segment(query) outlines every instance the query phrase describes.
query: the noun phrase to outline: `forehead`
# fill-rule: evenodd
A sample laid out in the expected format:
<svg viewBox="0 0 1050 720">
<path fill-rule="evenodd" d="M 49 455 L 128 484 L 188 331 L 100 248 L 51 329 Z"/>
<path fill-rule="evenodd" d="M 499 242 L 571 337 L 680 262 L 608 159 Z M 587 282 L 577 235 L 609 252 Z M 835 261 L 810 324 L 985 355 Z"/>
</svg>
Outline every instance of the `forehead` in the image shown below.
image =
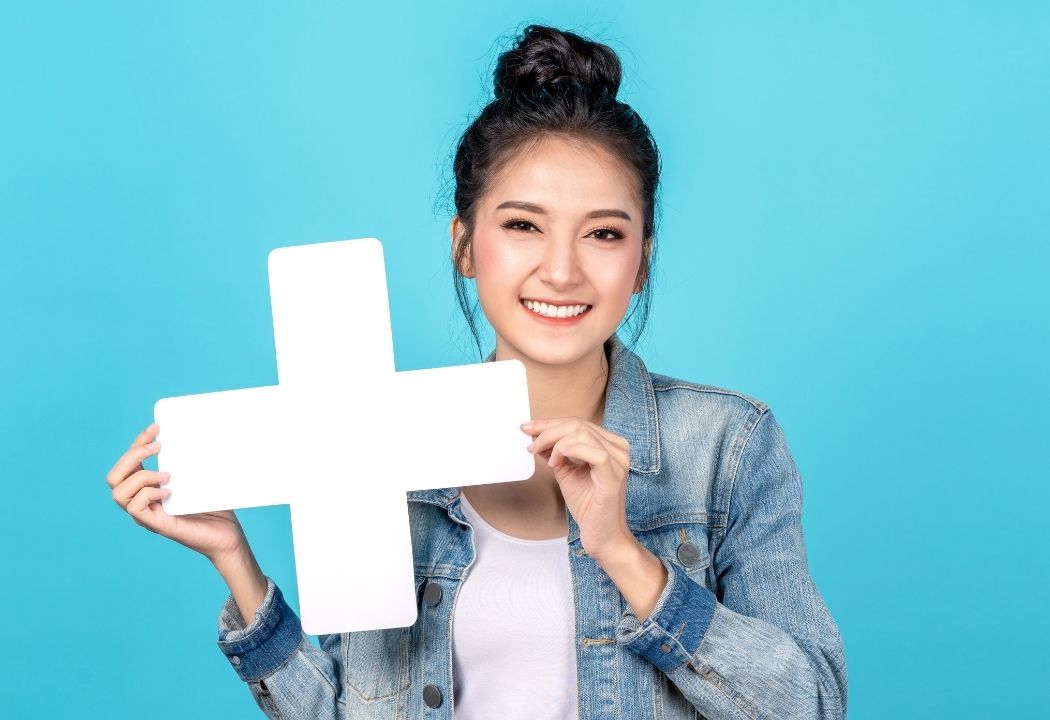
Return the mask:
<svg viewBox="0 0 1050 720">
<path fill-rule="evenodd" d="M 640 206 L 635 175 L 629 166 L 599 143 L 581 138 L 547 135 L 526 143 L 511 155 L 498 170 L 486 194 L 482 204 L 491 208 L 506 200 L 519 200 L 537 203 L 553 213 L 585 212 L 595 208 L 617 207 L 627 210 L 635 218 L 640 218 Z"/>
</svg>

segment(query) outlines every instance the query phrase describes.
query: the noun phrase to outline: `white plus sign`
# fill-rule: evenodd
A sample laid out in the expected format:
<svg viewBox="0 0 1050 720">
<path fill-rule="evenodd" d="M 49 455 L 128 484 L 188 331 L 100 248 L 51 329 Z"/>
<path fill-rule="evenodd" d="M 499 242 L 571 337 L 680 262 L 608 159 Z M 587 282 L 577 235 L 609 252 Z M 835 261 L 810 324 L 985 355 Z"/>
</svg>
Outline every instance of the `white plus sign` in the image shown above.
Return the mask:
<svg viewBox="0 0 1050 720">
<path fill-rule="evenodd" d="M 417 615 L 406 491 L 529 479 L 534 471 L 534 458 L 525 448 L 531 439 L 517 426 L 530 418 L 525 368 L 518 360 L 396 373 L 382 250 L 379 240 L 371 238 L 274 249 L 268 257 L 279 385 L 160 399 L 153 410 L 160 428 L 158 468 L 171 474 L 163 509 L 174 515 L 289 503 L 303 630 L 314 635 L 412 625 Z"/>
</svg>

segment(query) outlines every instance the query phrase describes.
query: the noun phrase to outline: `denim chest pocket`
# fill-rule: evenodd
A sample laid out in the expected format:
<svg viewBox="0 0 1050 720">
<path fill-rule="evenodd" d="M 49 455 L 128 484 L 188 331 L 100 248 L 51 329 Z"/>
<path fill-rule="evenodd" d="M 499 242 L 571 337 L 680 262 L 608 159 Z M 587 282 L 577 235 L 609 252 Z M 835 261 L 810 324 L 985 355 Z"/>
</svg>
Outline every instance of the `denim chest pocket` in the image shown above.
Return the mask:
<svg viewBox="0 0 1050 720">
<path fill-rule="evenodd" d="M 361 700 L 370 702 L 395 696 L 410 683 L 410 674 L 406 665 L 409 661 L 410 628 L 389 628 L 378 630 L 343 633 L 343 664 L 347 688 Z"/>
<path fill-rule="evenodd" d="M 706 523 L 686 522 L 668 522 L 640 532 L 636 532 L 636 536 L 641 543 L 657 556 L 665 559 L 681 567 L 687 575 L 701 585 L 708 586 L 707 576 L 710 563 L 708 540 L 709 529 Z"/>
</svg>

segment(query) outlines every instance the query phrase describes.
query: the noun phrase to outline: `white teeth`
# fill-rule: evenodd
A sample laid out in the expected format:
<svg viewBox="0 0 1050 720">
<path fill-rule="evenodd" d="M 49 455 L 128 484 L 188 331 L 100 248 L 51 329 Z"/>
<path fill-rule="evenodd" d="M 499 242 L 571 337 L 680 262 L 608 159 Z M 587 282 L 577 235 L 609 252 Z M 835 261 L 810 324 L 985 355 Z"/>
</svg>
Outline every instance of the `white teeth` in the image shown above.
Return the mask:
<svg viewBox="0 0 1050 720">
<path fill-rule="evenodd" d="M 556 306 L 530 300 L 523 300 L 526 307 L 532 311 L 545 316 L 555 318 L 560 318 L 573 317 L 590 308 L 589 305 Z"/>
</svg>

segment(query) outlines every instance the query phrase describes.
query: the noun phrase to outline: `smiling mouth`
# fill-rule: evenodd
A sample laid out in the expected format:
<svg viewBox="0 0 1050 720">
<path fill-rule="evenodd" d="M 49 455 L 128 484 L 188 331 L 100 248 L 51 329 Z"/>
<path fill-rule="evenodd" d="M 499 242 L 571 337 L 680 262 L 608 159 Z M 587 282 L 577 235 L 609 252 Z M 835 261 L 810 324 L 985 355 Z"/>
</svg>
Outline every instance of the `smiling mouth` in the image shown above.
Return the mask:
<svg viewBox="0 0 1050 720">
<path fill-rule="evenodd" d="M 591 305 L 582 304 L 558 306 L 526 299 L 521 299 L 521 304 L 534 314 L 550 319 L 570 319 L 575 318 L 587 313 L 591 309 Z"/>
</svg>

